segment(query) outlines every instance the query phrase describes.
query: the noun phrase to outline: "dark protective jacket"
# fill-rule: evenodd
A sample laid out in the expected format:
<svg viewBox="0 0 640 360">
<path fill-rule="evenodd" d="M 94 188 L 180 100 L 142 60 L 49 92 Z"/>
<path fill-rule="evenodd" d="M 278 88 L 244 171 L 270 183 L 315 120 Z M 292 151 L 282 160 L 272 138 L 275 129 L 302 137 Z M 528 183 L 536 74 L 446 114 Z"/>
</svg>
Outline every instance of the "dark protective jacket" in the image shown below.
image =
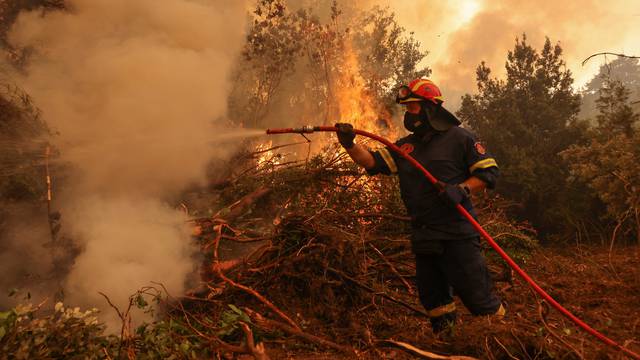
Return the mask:
<svg viewBox="0 0 640 360">
<path fill-rule="evenodd" d="M 414 167 L 406 160 L 387 147 L 372 152 L 376 165 L 367 172 L 372 175 L 380 173 L 390 175 L 395 173 L 399 176 L 401 196 L 411 218 L 414 229 L 419 231 L 419 239 L 414 239 L 414 251 L 419 251 L 421 241 L 436 240 L 459 239 L 475 237 L 479 235 L 469 222 L 453 208 L 447 205 L 438 195 L 438 191 L 419 170 Z M 473 176 L 477 177 L 486 182 L 489 188 L 493 188 L 499 173 L 496 161 L 475 138 L 474 134 L 463 128 L 455 126 L 444 132 L 432 130 L 423 137 L 412 134 L 397 141 L 396 144 L 422 164 L 435 178 L 446 183 L 458 184 Z M 471 202 L 468 198 L 462 204 L 475 218 L 475 213 Z"/>
</svg>

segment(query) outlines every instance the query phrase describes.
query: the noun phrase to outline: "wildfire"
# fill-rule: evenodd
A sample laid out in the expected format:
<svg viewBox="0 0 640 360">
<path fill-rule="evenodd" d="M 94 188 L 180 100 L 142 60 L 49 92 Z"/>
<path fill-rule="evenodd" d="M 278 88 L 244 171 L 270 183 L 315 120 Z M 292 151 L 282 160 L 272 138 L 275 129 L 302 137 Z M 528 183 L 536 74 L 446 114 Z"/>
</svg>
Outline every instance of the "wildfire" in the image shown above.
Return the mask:
<svg viewBox="0 0 640 360">
<path fill-rule="evenodd" d="M 280 164 L 282 160 L 282 156 L 276 152 L 273 148 L 273 140 L 269 140 L 258 144 L 255 148 L 254 153 L 256 156 L 256 162 L 259 167 L 263 167 L 265 165 L 272 165 L 272 168 Z"/>
<path fill-rule="evenodd" d="M 399 133 L 391 120 L 391 115 L 385 108 L 374 92 L 370 89 L 362 75 L 358 54 L 353 48 L 349 41 L 345 45 L 342 61 L 332 74 L 330 81 L 327 85 L 329 95 L 327 101 L 328 124 L 313 124 L 299 123 L 295 126 L 306 125 L 332 125 L 337 122 L 350 123 L 356 128 L 374 133 L 390 139 L 396 139 Z M 279 150 L 269 150 L 274 144 L 272 140 L 256 145 L 254 152 L 260 156 L 256 157 L 258 165 L 275 165 L 304 160 L 309 158 L 309 153 L 314 154 L 321 152 L 327 153 L 328 148 L 334 148 L 334 153 L 343 151 L 336 144 L 335 134 L 323 133 L 312 134 L 308 139 L 311 143 L 307 146 L 297 146 L 292 152 L 278 156 Z M 374 149 L 380 146 L 376 143 L 370 143 L 369 139 L 360 136 L 356 141 Z M 280 148 L 283 143 L 276 143 L 276 149 Z"/>
<path fill-rule="evenodd" d="M 353 49 L 350 43 L 347 43 L 345 50 L 345 62 L 338 81 L 340 85 L 336 90 L 336 96 L 338 107 L 338 111 L 340 122 L 347 122 L 353 124 L 354 127 L 386 136 L 391 136 L 395 135 L 395 131 L 390 120 L 390 114 L 373 98 L 371 93 L 367 88 L 366 83 L 361 74 L 361 70 L 357 54 Z"/>
</svg>

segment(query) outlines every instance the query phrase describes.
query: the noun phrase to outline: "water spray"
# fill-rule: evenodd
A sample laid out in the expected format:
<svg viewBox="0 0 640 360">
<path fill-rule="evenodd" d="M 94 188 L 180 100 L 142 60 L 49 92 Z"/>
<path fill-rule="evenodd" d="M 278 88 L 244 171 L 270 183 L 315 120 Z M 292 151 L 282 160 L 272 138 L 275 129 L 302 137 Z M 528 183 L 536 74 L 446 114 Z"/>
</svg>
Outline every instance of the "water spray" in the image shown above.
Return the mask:
<svg viewBox="0 0 640 360">
<path fill-rule="evenodd" d="M 469 221 L 476 231 L 478 231 L 494 250 L 506 261 L 509 266 L 541 296 L 562 314 L 588 333 L 597 338 L 604 343 L 621 351 L 632 358 L 640 360 L 640 355 L 624 347 L 596 330 L 577 317 L 555 300 L 543 289 L 523 270 L 514 262 L 511 258 L 469 213 L 462 205 L 457 204 L 456 208 L 459 213 Z M 425 177 L 435 186 L 437 186 L 438 180 L 416 160 L 402 149 L 385 138 L 363 130 L 355 129 L 352 131 L 358 135 L 364 136 L 380 142 L 406 160 L 413 166 L 422 172 Z M 338 128 L 329 126 L 317 126 L 307 125 L 302 127 L 296 128 L 267 129 L 265 133 L 269 135 L 290 133 L 305 134 L 309 134 L 315 132 L 337 132 Z"/>
</svg>

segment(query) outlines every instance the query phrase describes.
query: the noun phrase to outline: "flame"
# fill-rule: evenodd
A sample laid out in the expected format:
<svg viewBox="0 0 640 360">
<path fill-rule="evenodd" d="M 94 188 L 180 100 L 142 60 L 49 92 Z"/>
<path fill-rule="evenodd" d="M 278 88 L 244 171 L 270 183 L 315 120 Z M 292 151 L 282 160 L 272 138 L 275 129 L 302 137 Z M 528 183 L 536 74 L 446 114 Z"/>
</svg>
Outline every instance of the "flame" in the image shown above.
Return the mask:
<svg viewBox="0 0 640 360">
<path fill-rule="evenodd" d="M 367 86 L 367 81 L 363 78 L 358 53 L 353 47 L 350 40 L 346 40 L 343 53 L 341 57 L 342 61 L 331 77 L 329 107 L 329 118 L 334 120 L 326 125 L 333 125 L 334 122 L 351 123 L 355 128 L 378 134 L 387 138 L 396 139 L 400 132 L 391 120 L 391 114 L 387 111 L 382 103 Z M 281 158 L 276 160 L 283 164 L 290 160 L 300 160 L 308 157 L 310 152 L 314 154 L 327 150 L 327 147 L 334 146 L 336 151 L 341 151 L 336 141 L 335 134 L 325 134 L 310 135 L 311 143 L 308 148 L 305 146 L 285 155 Z M 274 151 L 266 151 L 257 158 L 259 164 L 273 163 Z M 356 141 L 372 148 L 377 148 L 381 146 L 364 137 L 358 137 Z M 259 144 L 255 149 L 256 152 L 263 151 L 271 147 L 273 142 L 269 141 L 268 143 Z M 346 156 L 343 161 L 350 161 Z M 303 123 L 299 125 L 309 125 Z"/>
<path fill-rule="evenodd" d="M 256 154 L 256 165 L 260 168 L 265 167 L 265 171 L 273 171 L 274 168 L 282 162 L 282 156 L 274 151 L 273 146 L 273 140 L 269 140 L 264 142 L 257 144 L 254 149 L 254 154 Z"/>
<path fill-rule="evenodd" d="M 338 82 L 339 86 L 336 92 L 340 122 L 347 122 L 352 124 L 356 128 L 380 134 L 384 136 L 390 136 L 395 135 L 395 131 L 390 120 L 390 115 L 372 95 L 367 88 L 365 79 L 361 76 L 361 69 L 357 54 L 354 50 L 349 40 L 345 45 L 344 62 L 343 67 Z"/>
</svg>

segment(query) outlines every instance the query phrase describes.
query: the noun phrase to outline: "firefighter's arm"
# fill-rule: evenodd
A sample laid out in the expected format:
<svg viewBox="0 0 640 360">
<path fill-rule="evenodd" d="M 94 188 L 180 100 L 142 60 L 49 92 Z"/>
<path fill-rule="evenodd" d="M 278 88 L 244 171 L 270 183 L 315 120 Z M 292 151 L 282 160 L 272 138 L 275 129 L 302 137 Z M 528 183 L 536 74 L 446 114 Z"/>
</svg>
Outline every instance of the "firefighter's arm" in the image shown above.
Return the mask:
<svg viewBox="0 0 640 360">
<path fill-rule="evenodd" d="M 334 125 L 338 129 L 337 134 L 339 143 L 343 146 L 349 155 L 355 163 L 368 170 L 375 166 L 375 160 L 372 154 L 364 146 L 353 143 L 356 135 L 351 124 L 345 123 L 338 123 Z"/>
<path fill-rule="evenodd" d="M 362 167 L 366 169 L 372 169 L 375 165 L 375 160 L 372 154 L 368 149 L 361 145 L 357 144 L 353 144 L 353 146 L 349 148 L 345 148 L 347 152 L 354 162 Z"/>
<path fill-rule="evenodd" d="M 487 188 L 487 183 L 479 178 L 474 176 L 472 176 L 460 184 L 463 188 L 469 189 L 468 190 L 468 195 L 474 194 L 482 191 Z"/>
</svg>

